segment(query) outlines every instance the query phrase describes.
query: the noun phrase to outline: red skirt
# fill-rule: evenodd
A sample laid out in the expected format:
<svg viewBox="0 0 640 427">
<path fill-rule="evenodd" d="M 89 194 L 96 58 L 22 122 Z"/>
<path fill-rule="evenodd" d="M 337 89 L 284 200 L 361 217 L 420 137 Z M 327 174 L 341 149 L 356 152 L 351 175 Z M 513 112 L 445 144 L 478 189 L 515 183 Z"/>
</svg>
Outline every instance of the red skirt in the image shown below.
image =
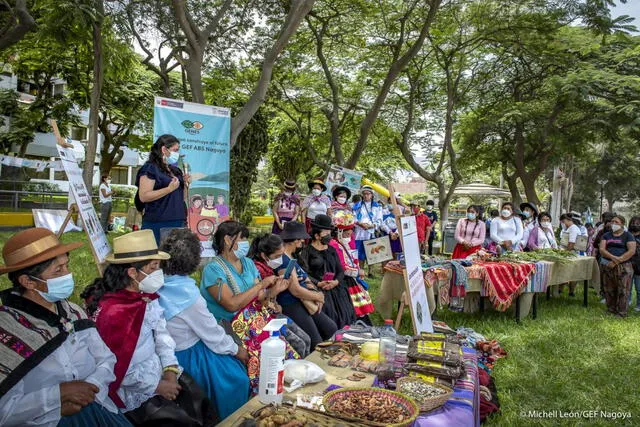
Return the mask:
<svg viewBox="0 0 640 427">
<path fill-rule="evenodd" d="M 481 245 L 476 246 L 465 249 L 463 245 L 459 243 L 454 247 L 454 250 L 452 254 L 451 259 L 463 259 L 477 252 L 481 249 Z"/>
</svg>

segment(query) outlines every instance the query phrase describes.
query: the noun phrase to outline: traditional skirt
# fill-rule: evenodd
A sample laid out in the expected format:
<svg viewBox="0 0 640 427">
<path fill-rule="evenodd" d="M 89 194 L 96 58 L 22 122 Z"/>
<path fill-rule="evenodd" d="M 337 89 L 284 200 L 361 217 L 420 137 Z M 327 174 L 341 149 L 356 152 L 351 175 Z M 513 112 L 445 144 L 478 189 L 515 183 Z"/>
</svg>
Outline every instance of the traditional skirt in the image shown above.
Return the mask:
<svg viewBox="0 0 640 427">
<path fill-rule="evenodd" d="M 325 302 L 322 309 L 324 313 L 332 319 L 340 330 L 346 326 L 354 324 L 357 319 L 355 311 L 347 285 L 345 281 L 343 281 L 336 287 L 328 291 L 323 291 L 325 295 Z"/>
<path fill-rule="evenodd" d="M 249 397 L 249 380 L 246 369 L 240 360 L 230 355 L 220 355 L 215 353 L 201 341 L 199 341 L 188 349 L 176 352 L 176 357 L 179 363 L 184 369 L 204 391 L 215 406 L 220 419 L 225 419 L 248 401 Z"/>
<path fill-rule="evenodd" d="M 474 254 L 480 250 L 482 246 L 480 245 L 471 247 L 467 249 L 462 245 L 459 242 L 454 248 L 454 250 L 452 254 L 451 259 L 464 259 L 468 257 L 469 256 Z"/>
<path fill-rule="evenodd" d="M 272 234 L 274 234 L 279 235 L 283 230 L 279 227 L 278 226 L 275 220 L 274 221 L 272 228 Z M 288 217 L 280 216 L 280 222 L 289 222 L 293 219 L 290 217 Z"/>
<path fill-rule="evenodd" d="M 123 414 L 112 413 L 97 403 L 93 402 L 86 406 L 79 412 L 75 414 L 61 417 L 57 427 L 82 427 L 93 426 L 126 427 L 134 427 Z"/>
</svg>

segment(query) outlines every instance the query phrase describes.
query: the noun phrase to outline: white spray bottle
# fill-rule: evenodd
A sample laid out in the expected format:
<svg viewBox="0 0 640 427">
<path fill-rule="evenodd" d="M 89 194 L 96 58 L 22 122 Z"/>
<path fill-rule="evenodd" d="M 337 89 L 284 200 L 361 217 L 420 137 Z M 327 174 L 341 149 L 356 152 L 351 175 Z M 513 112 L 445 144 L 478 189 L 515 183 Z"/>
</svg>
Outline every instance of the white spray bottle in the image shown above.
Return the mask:
<svg viewBox="0 0 640 427">
<path fill-rule="evenodd" d="M 284 318 L 282 319 L 272 319 L 262 330 L 269 331 L 270 337 L 261 343 L 261 348 L 259 386 L 259 399 L 263 404 L 282 403 L 283 398 L 284 378 L 284 362 L 286 351 L 286 346 L 284 341 L 280 337 L 280 329 L 287 324 L 288 319 Z"/>
</svg>

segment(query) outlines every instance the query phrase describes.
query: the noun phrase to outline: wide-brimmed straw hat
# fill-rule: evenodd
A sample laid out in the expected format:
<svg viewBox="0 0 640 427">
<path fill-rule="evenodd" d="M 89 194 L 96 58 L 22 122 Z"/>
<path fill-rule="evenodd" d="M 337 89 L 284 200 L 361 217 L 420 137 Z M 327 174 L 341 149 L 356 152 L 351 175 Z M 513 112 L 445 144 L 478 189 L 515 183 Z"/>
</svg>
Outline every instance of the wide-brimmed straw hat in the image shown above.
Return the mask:
<svg viewBox="0 0 640 427">
<path fill-rule="evenodd" d="M 133 232 L 115 238 L 113 241 L 114 248 L 113 253 L 106 257 L 106 261 L 112 264 L 120 264 L 131 263 L 148 260 L 165 260 L 170 259 L 170 254 L 159 250 L 152 230 L 147 229 Z"/>
<path fill-rule="evenodd" d="M 322 191 L 324 192 L 328 189 L 327 188 L 323 180 L 321 179 L 317 178 L 315 179 L 310 181 L 309 180 L 308 185 L 310 191 L 315 185 L 319 185 L 322 187 Z"/>
<path fill-rule="evenodd" d="M 6 243 L 3 248 L 2 253 L 5 265 L 0 268 L 0 274 L 16 271 L 38 264 L 69 252 L 82 246 L 83 242 L 77 242 L 66 244 L 61 243 L 56 235 L 51 231 L 45 228 L 31 228 L 19 232 L 12 236 Z"/>
</svg>

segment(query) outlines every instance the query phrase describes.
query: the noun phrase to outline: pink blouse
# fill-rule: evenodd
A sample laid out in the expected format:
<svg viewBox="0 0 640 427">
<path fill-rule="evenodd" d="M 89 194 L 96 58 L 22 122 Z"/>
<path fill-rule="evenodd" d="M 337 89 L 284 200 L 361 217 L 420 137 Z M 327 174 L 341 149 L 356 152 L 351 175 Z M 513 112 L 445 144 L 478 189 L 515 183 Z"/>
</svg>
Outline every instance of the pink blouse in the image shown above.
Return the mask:
<svg viewBox="0 0 640 427">
<path fill-rule="evenodd" d="M 463 218 L 458 221 L 455 232 L 455 238 L 458 243 L 470 242 L 472 246 L 479 246 L 484 242 L 486 233 L 486 227 L 484 222 L 478 220 L 473 223 L 465 218 Z"/>
</svg>

